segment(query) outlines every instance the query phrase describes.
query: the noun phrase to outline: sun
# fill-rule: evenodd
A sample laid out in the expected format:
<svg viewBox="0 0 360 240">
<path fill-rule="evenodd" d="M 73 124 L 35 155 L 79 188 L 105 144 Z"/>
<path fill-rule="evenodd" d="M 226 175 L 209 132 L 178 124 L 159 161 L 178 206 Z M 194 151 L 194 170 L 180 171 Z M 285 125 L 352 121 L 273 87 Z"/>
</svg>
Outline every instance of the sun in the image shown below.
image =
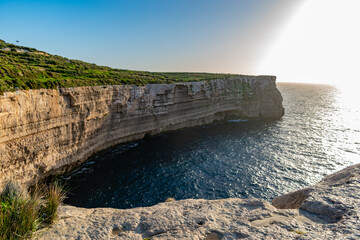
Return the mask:
<svg viewBox="0 0 360 240">
<path fill-rule="evenodd" d="M 324 83 L 341 85 L 360 82 L 359 72 L 360 52 L 360 33 L 359 29 L 360 17 L 360 0 L 306 0 L 299 8 L 286 25 L 281 33 L 273 43 L 272 46 L 260 65 L 258 72 L 261 74 L 272 74 L 278 76 L 278 81 L 291 82 L 303 82 Z"/>
</svg>

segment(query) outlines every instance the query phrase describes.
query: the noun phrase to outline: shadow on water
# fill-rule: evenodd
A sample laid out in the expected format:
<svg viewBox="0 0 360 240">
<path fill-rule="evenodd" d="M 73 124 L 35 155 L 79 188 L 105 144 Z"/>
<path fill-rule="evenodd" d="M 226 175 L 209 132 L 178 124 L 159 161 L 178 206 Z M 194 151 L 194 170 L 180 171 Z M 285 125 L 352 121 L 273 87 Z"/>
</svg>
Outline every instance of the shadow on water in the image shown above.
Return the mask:
<svg viewBox="0 0 360 240">
<path fill-rule="evenodd" d="M 149 137 L 139 141 L 117 146 L 102 152 L 92 157 L 78 169 L 62 177 L 73 190 L 65 203 L 85 207 L 95 207 L 108 206 L 122 208 L 153 205 L 159 202 L 165 201 L 167 197 L 173 197 L 177 199 L 192 198 L 207 198 L 211 199 L 229 197 L 235 197 L 226 191 L 215 191 L 217 184 L 206 179 L 213 179 L 224 178 L 220 181 L 226 180 L 226 176 L 217 175 L 216 167 L 221 169 L 220 156 L 216 153 L 227 151 L 228 146 L 223 146 L 230 138 L 240 138 L 266 131 L 274 125 L 277 121 L 258 121 L 218 123 L 210 125 L 185 129 Z M 234 195 L 238 197 L 247 197 L 246 193 L 241 195 Z M 215 143 L 223 139 L 223 143 Z"/>
</svg>

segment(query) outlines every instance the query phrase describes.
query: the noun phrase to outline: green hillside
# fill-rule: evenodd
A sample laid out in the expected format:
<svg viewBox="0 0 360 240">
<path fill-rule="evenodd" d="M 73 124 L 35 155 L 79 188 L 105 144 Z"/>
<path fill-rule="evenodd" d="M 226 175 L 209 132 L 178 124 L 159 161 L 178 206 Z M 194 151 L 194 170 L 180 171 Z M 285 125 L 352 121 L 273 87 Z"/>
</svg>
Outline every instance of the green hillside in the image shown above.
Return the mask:
<svg viewBox="0 0 360 240">
<path fill-rule="evenodd" d="M 110 85 L 131 84 L 142 85 L 150 83 L 169 83 L 189 81 L 197 81 L 229 77 L 235 75 L 225 74 L 197 73 L 164 73 L 116 69 L 84 62 L 83 61 L 68 59 L 64 57 L 49 54 L 45 52 L 32 48 L 10 44 L 0 40 L 0 94 L 7 91 L 13 91 L 17 89 L 33 89 L 46 88 L 67 87 L 105 85 Z"/>
</svg>

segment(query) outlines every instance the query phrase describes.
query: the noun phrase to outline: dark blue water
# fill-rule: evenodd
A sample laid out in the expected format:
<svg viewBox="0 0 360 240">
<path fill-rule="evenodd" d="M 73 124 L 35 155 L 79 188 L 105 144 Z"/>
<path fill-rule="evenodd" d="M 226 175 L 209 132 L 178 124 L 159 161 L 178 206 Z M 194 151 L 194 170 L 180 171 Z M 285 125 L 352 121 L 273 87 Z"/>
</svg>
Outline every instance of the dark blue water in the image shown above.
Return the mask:
<svg viewBox="0 0 360 240">
<path fill-rule="evenodd" d="M 72 191 L 65 203 L 83 207 L 104 207 L 127 208 L 152 205 L 165 201 L 169 196 L 177 199 L 196 198 L 215 199 L 233 197 L 245 198 L 254 197 L 270 200 L 281 194 L 308 186 L 320 180 L 323 176 L 349 165 L 360 162 L 360 112 L 356 104 L 351 104 L 355 96 L 349 98 L 348 92 L 331 86 L 282 83 L 277 85 L 284 96 L 285 117 L 276 121 L 249 121 L 229 122 L 182 130 L 147 138 L 137 142 L 118 146 L 91 157 L 84 165 L 63 177 Z"/>
</svg>

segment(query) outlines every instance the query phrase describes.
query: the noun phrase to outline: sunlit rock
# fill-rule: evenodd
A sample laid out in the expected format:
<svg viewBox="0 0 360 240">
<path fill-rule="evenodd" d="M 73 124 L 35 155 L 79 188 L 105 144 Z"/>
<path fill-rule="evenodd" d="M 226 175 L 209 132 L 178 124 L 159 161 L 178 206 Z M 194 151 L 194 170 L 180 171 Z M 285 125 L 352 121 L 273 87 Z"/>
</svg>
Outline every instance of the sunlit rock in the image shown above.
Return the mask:
<svg viewBox="0 0 360 240">
<path fill-rule="evenodd" d="M 147 135 L 152 135 L 167 131 L 207 124 L 217 120 L 247 118 L 280 118 L 284 113 L 282 102 L 282 97 L 275 84 L 275 76 L 240 76 L 201 82 L 195 82 L 171 84 L 157 84 L 141 86 L 130 85 L 65 88 L 54 90 L 36 90 L 9 92 L 0 97 L 0 187 L 8 177 L 26 183 L 31 183 L 43 177 L 64 171 L 84 161 L 91 155 L 101 150 L 117 144 L 140 139 Z"/>
</svg>

